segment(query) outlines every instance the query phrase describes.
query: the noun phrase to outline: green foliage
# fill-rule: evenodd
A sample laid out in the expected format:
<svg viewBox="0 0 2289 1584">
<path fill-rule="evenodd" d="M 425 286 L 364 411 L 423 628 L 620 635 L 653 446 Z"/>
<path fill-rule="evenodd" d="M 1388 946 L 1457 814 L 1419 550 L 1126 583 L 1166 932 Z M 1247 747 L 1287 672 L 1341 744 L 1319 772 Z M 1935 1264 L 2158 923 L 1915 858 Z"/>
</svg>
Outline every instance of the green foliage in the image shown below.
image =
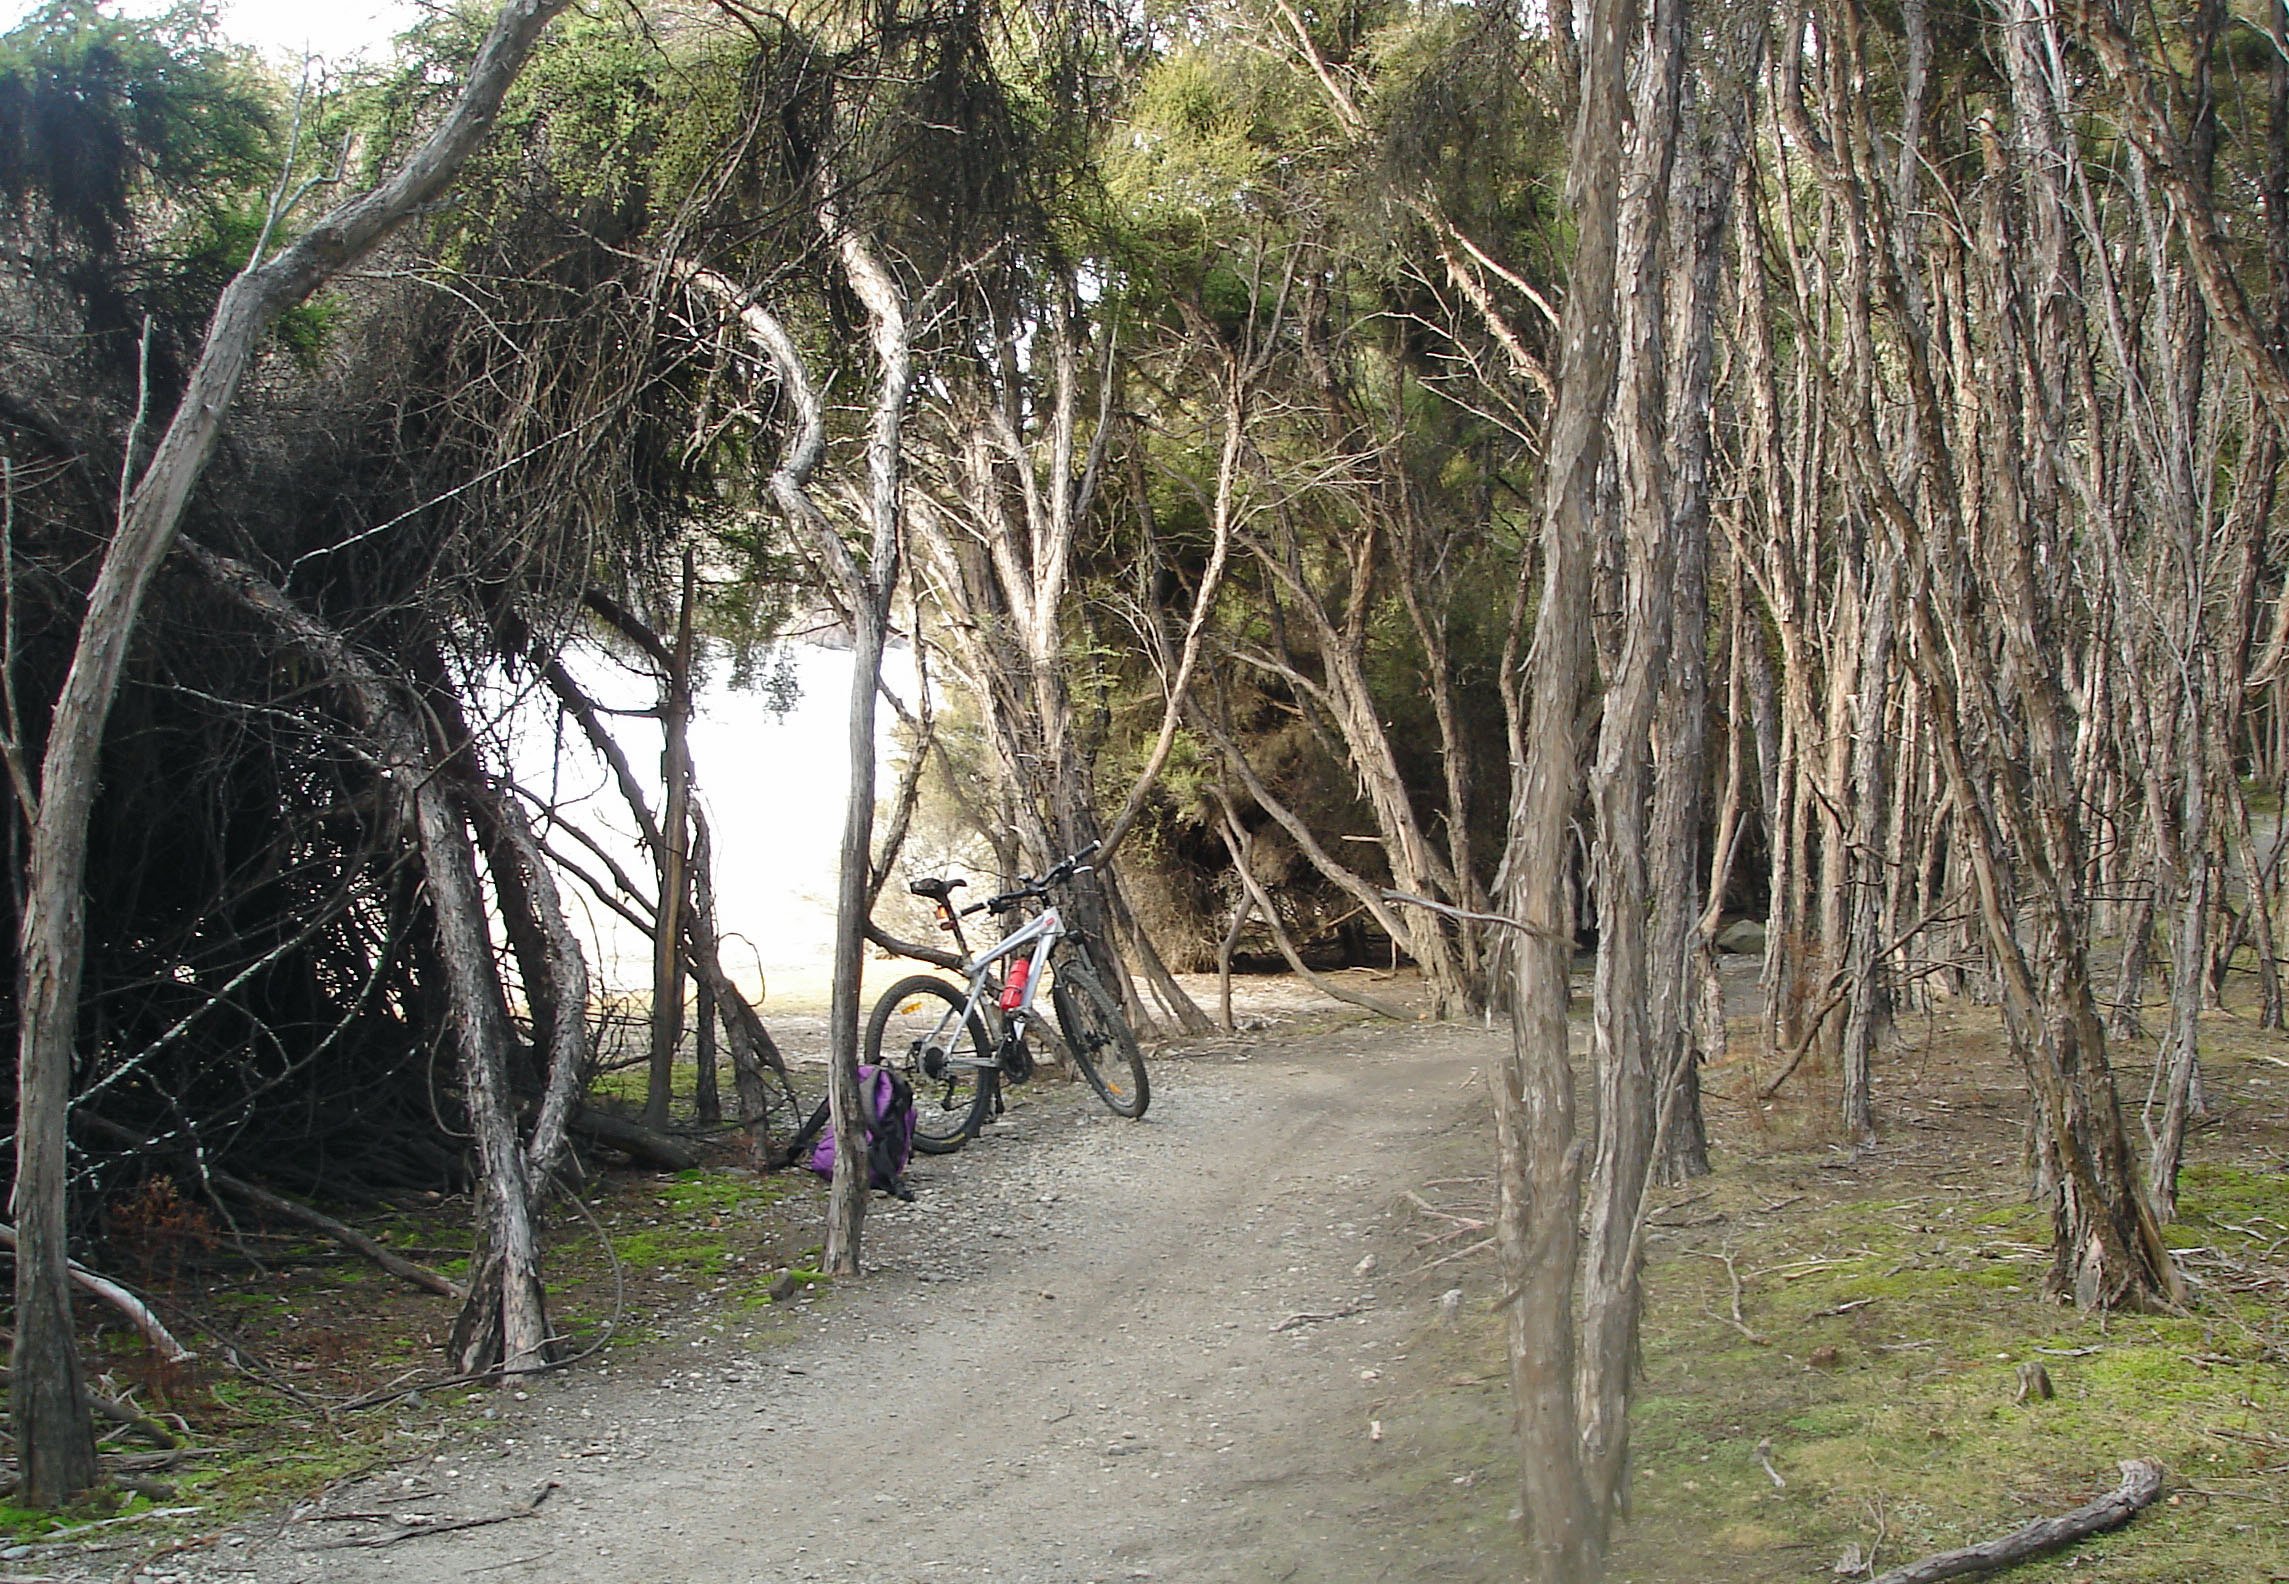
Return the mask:
<svg viewBox="0 0 2289 1584">
<path fill-rule="evenodd" d="M 222 43 L 211 4 L 189 0 L 146 20 L 107 15 L 91 0 L 52 0 L 0 39 L 0 196 L 22 221 L 38 214 L 53 246 L 74 244 L 104 256 L 119 250 L 137 223 L 138 211 L 161 205 L 213 212 L 260 184 L 270 165 L 276 128 L 272 91 L 246 55 Z"/>
<path fill-rule="evenodd" d="M 52 0 L 0 39 L 0 236 L 13 235 L 25 280 L 74 304 L 101 372 L 116 380 L 136 377 L 143 317 L 154 320 L 152 381 L 163 390 L 196 341 L 222 285 L 245 261 L 257 236 L 277 155 L 277 88 L 247 54 L 221 41 L 211 5 L 188 1 L 150 18 L 112 16 L 88 0 Z M 289 346 L 308 347 L 323 320 L 305 315 L 283 328 Z"/>
</svg>

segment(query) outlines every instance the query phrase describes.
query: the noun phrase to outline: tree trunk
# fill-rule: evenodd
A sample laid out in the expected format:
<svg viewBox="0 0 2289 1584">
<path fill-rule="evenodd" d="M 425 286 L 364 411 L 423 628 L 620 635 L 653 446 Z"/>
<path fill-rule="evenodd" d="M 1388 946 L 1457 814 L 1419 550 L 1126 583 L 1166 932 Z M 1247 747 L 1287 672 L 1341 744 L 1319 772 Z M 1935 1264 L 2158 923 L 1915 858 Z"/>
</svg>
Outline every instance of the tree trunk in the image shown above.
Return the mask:
<svg viewBox="0 0 2289 1584">
<path fill-rule="evenodd" d="M 175 539 L 182 511 L 220 435 L 223 422 L 268 330 L 282 312 L 374 247 L 447 184 L 480 140 L 537 38 L 567 0 L 512 0 L 499 11 L 453 107 L 413 154 L 381 184 L 327 213 L 276 258 L 250 264 L 224 291 L 176 412 L 127 498 L 89 598 L 66 680 L 51 717 L 28 853 L 28 883 L 19 935 L 19 1056 L 15 1200 L 22 1250 L 17 1261 L 13 1412 L 24 1504 L 48 1508 L 93 1484 L 97 1466 L 71 1327 L 65 1201 L 66 1126 L 84 952 L 84 884 L 90 816 L 104 731 L 148 585 Z"/>
<path fill-rule="evenodd" d="M 1567 1010 L 1573 931 L 1568 903 L 1569 829 L 1581 784 L 1581 704 L 1591 651 L 1588 617 L 1599 474 L 1616 373 L 1617 206 L 1627 111 L 1626 66 L 1638 14 L 1634 0 L 1593 0 L 1582 45 L 1581 99 L 1573 134 L 1566 196 L 1577 236 L 1562 319 L 1559 393 L 1545 441 L 1544 569 L 1527 677 L 1526 751 L 1516 769 L 1506 861 L 1507 911 L 1523 931 L 1513 957 L 1514 1045 L 1494 1084 L 1498 1153 L 1497 1244 L 1506 1294 L 1511 1379 L 1520 1440 L 1520 1509 L 1534 1584 L 1578 1584 L 1601 1574 L 1605 1504 L 1589 1483 L 1576 1400 L 1576 1274 L 1580 1253 L 1581 1154 L 1576 1136 Z"/>
<path fill-rule="evenodd" d="M 870 557 L 861 565 L 811 496 L 810 479 L 826 449 L 825 405 L 791 336 L 777 318 L 728 280 L 707 270 L 688 270 L 690 284 L 731 311 L 775 370 L 792 419 L 788 441 L 765 486 L 794 531 L 805 537 L 832 574 L 854 626 L 854 668 L 849 709 L 850 784 L 841 849 L 830 1001 L 830 1124 L 837 1149 L 822 1266 L 829 1274 L 857 1275 L 868 1182 L 858 1079 L 860 993 L 873 887 L 872 839 L 875 768 L 875 707 L 890 610 L 899 580 L 902 494 L 901 432 L 913 375 L 904 297 L 862 238 L 844 224 L 831 198 L 821 207 L 822 225 L 840 256 L 846 280 L 868 312 L 879 380 L 868 431 L 862 517 L 869 536 Z M 833 193 L 829 172 L 822 171 L 822 192 Z"/>
<path fill-rule="evenodd" d="M 1697 1005 L 1704 959 L 1702 921 L 1712 904 L 1704 895 L 1703 839 L 1708 810 L 1708 640 L 1711 426 L 1715 319 L 1729 210 L 1750 127 L 1749 92 L 1762 46 L 1759 38 L 1733 41 L 1734 58 L 1712 63 L 1706 91 L 1689 75 L 1682 91 L 1692 92 L 1693 135 L 1684 141 L 1670 191 L 1682 221 L 1668 285 L 1676 334 L 1665 424 L 1672 457 L 1669 537 L 1673 546 L 1670 661 L 1664 668 L 1654 732 L 1657 764 L 1650 817 L 1649 1038 L 1662 1114 L 1656 1167 L 1664 1181 L 1680 1182 L 1710 1171 L 1699 1078 L 1704 1051 Z M 1728 813 L 1737 812 L 1738 780 L 1728 776 Z M 1730 841 L 1726 815 L 1718 816 L 1718 841 Z"/>
<path fill-rule="evenodd" d="M 683 926 L 689 888 L 691 759 L 688 738 L 693 703 L 691 680 L 696 573 L 694 551 L 686 546 L 682 562 L 682 589 L 671 663 L 661 680 L 662 772 L 664 791 L 660 841 L 654 855 L 659 883 L 650 1028 L 650 1046 L 644 1124 L 664 1130 L 669 1122 L 675 1059 L 680 1044 L 684 1018 Z"/>
<path fill-rule="evenodd" d="M 1666 382 L 1667 221 L 1685 66 L 1684 0 L 1656 0 L 1630 121 L 1631 146 L 1618 224 L 1620 342 L 1610 439 L 1619 480 L 1623 570 L 1619 664 L 1608 678 L 1589 790 L 1597 821 L 1592 876 L 1599 932 L 1593 999 L 1593 1046 L 1599 1104 L 1590 1172 L 1577 1387 L 1585 1474 L 1600 1534 L 1609 1530 L 1625 1500 L 1630 1379 L 1636 1368 L 1640 1309 L 1640 1219 L 1658 1128 L 1657 1046 L 1649 1007 L 1655 995 L 1649 941 L 1648 824 L 1654 774 L 1652 735 L 1664 679 L 1670 672 L 1677 579 Z M 1698 765 L 1682 792 L 1698 793 Z M 1664 763 L 1664 779 L 1682 768 Z"/>
<path fill-rule="evenodd" d="M 1856 1145 L 1874 1138 L 1873 1062 L 1876 1039 L 1890 1012 L 1883 962 L 1885 873 L 1881 826 L 1888 800 L 1886 786 L 1892 740 L 1886 729 L 1898 564 L 1881 556 L 1869 572 L 1874 584 L 1862 624 L 1859 684 L 1852 727 L 1850 924 L 1844 941 L 1842 970 L 1848 989 L 1841 1053 L 1843 1131 Z"/>
</svg>

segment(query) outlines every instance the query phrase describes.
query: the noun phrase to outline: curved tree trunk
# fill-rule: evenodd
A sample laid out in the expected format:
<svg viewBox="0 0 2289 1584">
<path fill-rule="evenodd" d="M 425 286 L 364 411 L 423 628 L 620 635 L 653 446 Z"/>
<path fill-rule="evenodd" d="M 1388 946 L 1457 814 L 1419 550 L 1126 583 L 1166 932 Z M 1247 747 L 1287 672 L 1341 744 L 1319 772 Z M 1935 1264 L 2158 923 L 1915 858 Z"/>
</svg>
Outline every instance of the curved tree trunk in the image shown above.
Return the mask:
<svg viewBox="0 0 2289 1584">
<path fill-rule="evenodd" d="M 890 614 L 900 576 L 904 485 L 901 444 L 905 412 L 914 377 L 905 297 L 868 243 L 845 223 L 834 201 L 831 171 L 821 168 L 821 223 L 851 289 L 868 311 L 878 379 L 867 430 L 865 484 L 857 505 L 870 550 L 862 564 L 811 495 L 811 479 L 827 448 L 824 401 L 794 340 L 780 321 L 736 284 L 712 271 L 686 266 L 688 283 L 732 314 L 775 371 L 793 419 L 783 453 L 765 485 L 782 515 L 827 567 L 853 624 L 854 666 L 848 716 L 849 790 L 841 848 L 830 1002 L 830 1121 L 836 1148 L 823 1266 L 831 1274 L 857 1275 L 868 1182 L 858 1077 L 861 978 L 875 876 L 871 849 L 874 815 L 876 705 Z"/>
<path fill-rule="evenodd" d="M 18 1153 L 15 1194 L 21 1248 L 17 1261 L 13 1417 L 25 1503 L 49 1507 L 95 1482 L 95 1453 L 71 1324 L 65 1205 L 66 1124 L 84 951 L 84 887 L 89 819 L 104 732 L 148 585 L 175 540 L 181 515 L 266 332 L 282 312 L 371 249 L 448 183 L 483 136 L 539 35 L 568 0 L 512 0 L 499 11 L 453 107 L 411 157 L 378 186 L 324 215 L 275 259 L 250 264 L 223 293 L 177 411 L 120 511 L 119 527 L 96 577 L 63 689 L 52 714 L 28 856 L 28 884 L 19 936 Z"/>
<path fill-rule="evenodd" d="M 586 982 L 578 951 L 555 903 L 553 883 L 519 814 L 499 804 L 489 810 L 535 897 L 537 915 L 557 918 L 551 946 L 556 1027 L 551 1030 L 551 1070 L 531 1155 L 519 1144 L 516 1101 L 506 1065 L 510 1040 L 459 782 L 474 770 L 449 771 L 385 680 L 341 636 L 242 564 L 191 544 L 185 553 L 215 585 L 272 625 L 288 643 L 317 663 L 350 704 L 359 727 L 372 741 L 404 826 L 421 858 L 445 1000 L 480 1167 L 478 1236 L 467 1298 L 451 1342 L 458 1367 L 466 1373 L 523 1372 L 545 1366 L 553 1357 L 532 1207 L 534 1181 L 556 1164 L 586 1048 Z"/>
</svg>

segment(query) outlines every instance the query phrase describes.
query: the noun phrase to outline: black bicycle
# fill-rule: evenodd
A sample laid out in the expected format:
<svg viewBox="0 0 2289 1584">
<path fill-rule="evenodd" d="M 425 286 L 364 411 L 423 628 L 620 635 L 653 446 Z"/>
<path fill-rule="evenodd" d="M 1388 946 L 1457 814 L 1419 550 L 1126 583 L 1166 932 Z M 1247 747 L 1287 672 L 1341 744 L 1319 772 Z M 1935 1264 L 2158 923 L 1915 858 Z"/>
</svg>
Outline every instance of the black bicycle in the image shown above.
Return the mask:
<svg viewBox="0 0 2289 1584">
<path fill-rule="evenodd" d="M 865 1035 L 865 1061 L 892 1066 L 905 1076 L 915 1095 L 916 1147 L 932 1154 L 959 1150 L 995 1111 L 1002 1082 L 1024 1083 L 1035 1071 L 1027 1036 L 1045 979 L 1063 1044 L 1085 1079 L 1115 1115 L 1141 1118 L 1150 1103 L 1150 1087 L 1141 1049 L 1118 1004 L 1081 949 L 1083 938 L 1051 901 L 1051 891 L 1085 872 L 1099 844 L 1092 843 L 1035 878 L 1022 877 L 1016 887 L 965 908 L 955 907 L 952 893 L 967 883 L 959 878 L 912 881 L 909 890 L 936 903 L 941 928 L 953 935 L 968 983 L 963 987 L 931 974 L 917 974 L 893 983 L 872 1008 Z M 961 920 L 982 911 L 1000 917 L 1038 903 L 1040 910 L 984 953 L 972 959 Z"/>
</svg>

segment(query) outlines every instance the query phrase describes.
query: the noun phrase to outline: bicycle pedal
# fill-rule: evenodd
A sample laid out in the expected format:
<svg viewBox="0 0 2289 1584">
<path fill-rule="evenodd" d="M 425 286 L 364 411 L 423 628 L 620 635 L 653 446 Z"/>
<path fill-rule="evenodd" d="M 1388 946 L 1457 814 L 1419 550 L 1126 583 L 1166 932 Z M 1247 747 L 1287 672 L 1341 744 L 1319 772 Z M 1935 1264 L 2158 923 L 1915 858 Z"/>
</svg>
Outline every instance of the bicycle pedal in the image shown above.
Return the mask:
<svg viewBox="0 0 2289 1584">
<path fill-rule="evenodd" d="M 1022 1040 L 1012 1040 L 1005 1043 L 998 1055 L 1000 1070 L 1013 1084 L 1023 1084 L 1033 1076 L 1035 1065 L 1029 1049 Z"/>
</svg>

